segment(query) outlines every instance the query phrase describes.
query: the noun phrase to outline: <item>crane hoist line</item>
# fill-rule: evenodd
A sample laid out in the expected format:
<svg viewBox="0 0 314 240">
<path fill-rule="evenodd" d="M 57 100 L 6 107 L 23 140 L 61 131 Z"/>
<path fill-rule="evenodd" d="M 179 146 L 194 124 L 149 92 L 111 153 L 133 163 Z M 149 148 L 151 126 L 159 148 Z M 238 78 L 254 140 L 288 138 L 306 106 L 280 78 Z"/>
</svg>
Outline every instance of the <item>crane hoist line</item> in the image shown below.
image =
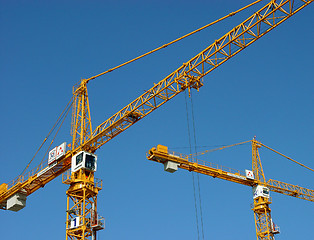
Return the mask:
<svg viewBox="0 0 314 240">
<path fill-rule="evenodd" d="M 94 129 L 92 128 L 87 87 L 87 83 L 99 75 L 87 79 L 83 79 L 73 87 L 73 96 L 71 130 L 72 137 L 71 148 L 67 150 L 64 142 L 49 152 L 49 160 L 46 166 L 42 166 L 37 170 L 19 176 L 11 182 L 0 184 L 0 209 L 18 211 L 24 207 L 27 197 L 60 175 L 70 169 L 72 170 L 63 176 L 63 182 L 70 185 L 67 194 L 67 218 L 66 223 L 67 239 L 81 239 L 94 238 L 97 231 L 104 228 L 103 218 L 97 213 L 97 194 L 102 188 L 102 182 L 93 176 L 97 168 L 97 157 L 94 153 L 103 145 L 185 90 L 191 91 L 194 87 L 197 91 L 203 86 L 204 77 L 234 56 L 308 5 L 314 0 L 288 0 L 278 1 L 272 0 L 245 20 L 225 34 L 156 84 L 151 88 L 102 123 Z"/>
</svg>

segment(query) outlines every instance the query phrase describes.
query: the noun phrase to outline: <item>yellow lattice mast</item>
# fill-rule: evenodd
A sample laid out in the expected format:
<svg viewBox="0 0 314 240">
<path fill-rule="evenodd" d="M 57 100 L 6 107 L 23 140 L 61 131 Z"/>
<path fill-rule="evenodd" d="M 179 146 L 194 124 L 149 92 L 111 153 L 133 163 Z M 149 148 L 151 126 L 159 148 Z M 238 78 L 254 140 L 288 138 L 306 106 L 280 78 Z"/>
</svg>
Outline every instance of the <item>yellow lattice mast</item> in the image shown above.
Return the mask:
<svg viewBox="0 0 314 240">
<path fill-rule="evenodd" d="M 258 183 L 253 187 L 253 201 L 254 205 L 253 207 L 255 223 L 257 239 L 260 240 L 270 240 L 275 239 L 273 235 L 279 233 L 279 230 L 274 227 L 271 216 L 271 210 L 269 204 L 271 203 L 269 193 L 269 188 L 266 187 L 266 182 L 258 150 L 261 146 L 259 142 L 254 139 L 252 141 L 252 170 L 255 177 Z"/>
<path fill-rule="evenodd" d="M 88 80 L 82 79 L 79 85 L 73 87 L 73 94 L 74 98 L 72 112 L 72 151 L 84 150 L 72 156 L 71 171 L 69 171 L 63 175 L 63 183 L 68 184 L 69 188 L 66 193 L 67 197 L 66 234 L 66 240 L 75 240 L 96 239 L 96 235 L 97 231 L 104 229 L 104 219 L 97 213 L 97 197 L 98 193 L 102 188 L 102 181 L 95 178 L 94 173 L 97 168 L 97 156 L 87 151 L 89 150 L 85 142 L 91 138 L 92 130 L 91 118 L 89 104 L 87 88 Z"/>
<path fill-rule="evenodd" d="M 71 124 L 72 144 L 72 150 L 82 146 L 85 141 L 91 137 L 92 131 L 92 127 L 88 96 L 87 87 L 87 81 L 83 78 L 79 84 L 74 86 L 73 89 L 73 98 L 74 98 L 72 106 L 72 120 Z"/>
<path fill-rule="evenodd" d="M 99 230 L 104 229 L 104 219 L 98 214 L 97 209 L 97 197 L 98 193 L 102 188 L 102 181 L 94 178 L 94 172 L 85 169 L 81 169 L 71 174 L 63 174 L 63 183 L 69 184 L 69 188 L 66 193 L 67 195 L 67 211 L 66 232 L 66 239 L 76 240 L 91 239 L 89 238 L 96 239 L 96 232 Z"/>
</svg>

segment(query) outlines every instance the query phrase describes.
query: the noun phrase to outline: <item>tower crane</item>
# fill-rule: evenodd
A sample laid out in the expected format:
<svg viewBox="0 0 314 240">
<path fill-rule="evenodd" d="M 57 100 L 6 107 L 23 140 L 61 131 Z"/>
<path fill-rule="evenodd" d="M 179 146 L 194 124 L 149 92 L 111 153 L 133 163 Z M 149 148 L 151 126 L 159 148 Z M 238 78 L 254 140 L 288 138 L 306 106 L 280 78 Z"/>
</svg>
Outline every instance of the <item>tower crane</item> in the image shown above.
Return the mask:
<svg viewBox="0 0 314 240">
<path fill-rule="evenodd" d="M 290 0 L 280 1 L 272 0 L 244 21 L 231 30 L 156 84 L 140 96 L 120 110 L 94 129 L 92 127 L 87 88 L 88 82 L 114 70 L 112 69 L 92 77 L 82 80 L 73 87 L 71 131 L 72 137 L 71 146 L 67 148 L 67 144 L 63 143 L 50 150 L 48 157 L 48 162 L 39 166 L 28 172 L 24 172 L 12 181 L 0 184 L 0 209 L 18 211 L 25 207 L 27 197 L 63 173 L 63 182 L 70 185 L 67 191 L 66 230 L 66 239 L 96 239 L 96 232 L 104 228 L 104 220 L 97 212 L 97 196 L 102 187 L 102 181 L 94 177 L 94 173 L 97 169 L 97 157 L 94 153 L 106 143 L 185 90 L 190 92 L 192 88 L 199 90 L 203 85 L 203 78 L 224 63 L 302 9 L 310 4 L 314 0 L 306 0 L 294 1 Z"/>
<path fill-rule="evenodd" d="M 194 159 L 191 155 L 187 155 L 168 151 L 168 147 L 160 145 L 149 150 L 147 154 L 147 159 L 163 164 L 165 171 L 172 173 L 176 171 L 180 168 L 187 170 L 191 172 L 195 172 L 236 183 L 252 187 L 253 191 L 253 208 L 255 223 L 257 240 L 270 240 L 274 239 L 274 235 L 280 233 L 279 227 L 275 225 L 272 219 L 270 206 L 271 202 L 269 191 L 275 192 L 298 198 L 309 201 L 314 202 L 314 190 L 309 189 L 286 183 L 276 180 L 270 179 L 266 181 L 258 149 L 263 146 L 274 151 L 274 150 L 254 139 L 253 140 L 233 145 L 238 145 L 251 142 L 252 146 L 252 170 L 245 170 L 245 173 L 233 169 L 220 166 L 216 164 Z M 221 149 L 232 146 L 231 145 L 221 148 Z"/>
</svg>

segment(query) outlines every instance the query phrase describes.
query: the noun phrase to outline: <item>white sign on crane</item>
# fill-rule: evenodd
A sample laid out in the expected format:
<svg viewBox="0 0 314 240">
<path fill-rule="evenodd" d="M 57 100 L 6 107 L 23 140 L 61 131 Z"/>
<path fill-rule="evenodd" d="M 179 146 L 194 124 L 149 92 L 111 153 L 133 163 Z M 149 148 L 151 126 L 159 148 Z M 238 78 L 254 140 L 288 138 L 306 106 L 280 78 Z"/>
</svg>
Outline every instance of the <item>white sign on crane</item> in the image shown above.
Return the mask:
<svg viewBox="0 0 314 240">
<path fill-rule="evenodd" d="M 48 159 L 48 165 L 52 164 L 55 161 L 61 157 L 65 155 L 66 149 L 66 142 L 65 142 L 60 145 L 54 148 L 49 152 Z"/>
<path fill-rule="evenodd" d="M 246 174 L 246 178 L 253 180 L 254 180 L 254 175 L 253 171 L 249 170 L 245 170 Z"/>
</svg>

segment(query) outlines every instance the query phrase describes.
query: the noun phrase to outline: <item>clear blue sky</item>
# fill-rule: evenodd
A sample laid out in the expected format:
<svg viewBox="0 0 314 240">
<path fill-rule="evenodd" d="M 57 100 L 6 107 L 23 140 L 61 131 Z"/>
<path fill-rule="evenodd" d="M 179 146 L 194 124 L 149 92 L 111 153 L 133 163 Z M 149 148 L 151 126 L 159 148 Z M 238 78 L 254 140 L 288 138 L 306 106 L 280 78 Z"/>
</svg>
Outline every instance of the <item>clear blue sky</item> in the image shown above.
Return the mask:
<svg viewBox="0 0 314 240">
<path fill-rule="evenodd" d="M 83 78 L 90 77 L 146 52 L 223 16 L 251 2 L 247 0 L 237 1 L 173 1 L 14 1 L 0 0 L 0 35 L 1 113 L 0 138 L 1 154 L 0 183 L 12 181 L 23 170 L 71 97 L 73 85 Z M 193 91 L 193 99 L 197 145 L 207 147 L 234 143 L 252 139 L 254 135 L 265 144 L 313 168 L 314 102 L 313 60 L 314 52 L 314 5 L 312 4 L 207 76 L 199 93 Z M 97 152 L 99 160 L 96 176 L 103 179 L 103 188 L 98 197 L 99 212 L 106 218 L 106 229 L 98 234 L 100 239 L 197 239 L 192 179 L 191 173 L 181 170 L 173 174 L 164 172 L 162 165 L 146 160 L 146 151 L 158 144 L 164 144 L 177 151 L 189 153 L 189 144 L 184 92 L 105 145 Z M 90 82 L 88 86 L 94 128 L 181 65 L 254 12 L 259 5 L 177 44 L 115 72 Z M 202 210 L 205 239 L 255 239 L 254 217 L 251 209 L 252 193 L 249 187 L 200 175 Z M 0 227 L 1 239 L 65 239 L 66 185 L 62 184 L 60 177 L 27 198 L 27 208 L 19 212 L 0 211 Z M 273 219 L 280 227 L 282 232 L 276 239 L 313 239 L 314 216 L 314 203 L 274 193 L 271 206 Z M 264 149 L 260 153 L 266 177 L 314 189 L 314 174 Z M 201 159 L 242 170 L 251 168 L 251 151 L 250 144 L 236 148 L 211 154 Z M 69 119 L 55 143 L 71 142 Z"/>
</svg>

